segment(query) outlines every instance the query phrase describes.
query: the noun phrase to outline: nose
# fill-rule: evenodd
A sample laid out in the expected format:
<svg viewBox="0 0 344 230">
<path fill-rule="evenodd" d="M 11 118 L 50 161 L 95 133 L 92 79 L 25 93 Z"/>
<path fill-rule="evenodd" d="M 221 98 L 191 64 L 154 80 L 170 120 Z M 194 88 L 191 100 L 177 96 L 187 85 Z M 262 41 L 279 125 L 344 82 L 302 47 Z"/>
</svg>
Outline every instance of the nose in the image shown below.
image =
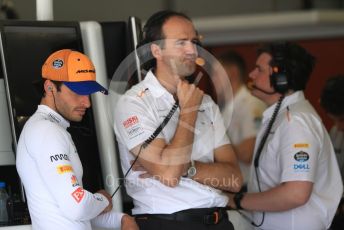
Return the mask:
<svg viewBox="0 0 344 230">
<path fill-rule="evenodd" d="M 256 68 L 252 70 L 249 74 L 249 77 L 252 81 L 255 77 L 255 76 Z"/>
<path fill-rule="evenodd" d="M 82 105 L 86 107 L 87 108 L 89 108 L 91 105 L 90 99 L 89 95 L 82 95 L 81 98 Z"/>
<path fill-rule="evenodd" d="M 193 54 L 197 56 L 198 52 L 197 53 L 197 48 L 196 44 L 192 43 L 194 42 L 188 41 L 186 46 L 185 47 L 187 53 L 189 54 Z"/>
</svg>

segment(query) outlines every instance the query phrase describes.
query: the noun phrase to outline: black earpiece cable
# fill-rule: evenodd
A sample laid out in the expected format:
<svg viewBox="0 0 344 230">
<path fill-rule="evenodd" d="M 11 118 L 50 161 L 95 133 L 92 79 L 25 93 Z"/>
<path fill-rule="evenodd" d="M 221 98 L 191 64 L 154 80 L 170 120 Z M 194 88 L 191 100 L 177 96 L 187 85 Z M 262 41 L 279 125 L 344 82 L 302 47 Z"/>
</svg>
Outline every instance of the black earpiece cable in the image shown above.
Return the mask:
<svg viewBox="0 0 344 230">
<path fill-rule="evenodd" d="M 255 168 L 258 168 L 259 166 L 259 159 L 265 144 L 267 139 L 269 135 L 273 125 L 276 119 L 278 113 L 280 109 L 281 104 L 284 98 L 284 95 L 282 95 L 279 99 L 268 125 L 263 136 L 263 137 L 260 142 L 257 151 L 257 153 L 254 160 L 254 164 Z"/>
<path fill-rule="evenodd" d="M 129 168 L 124 175 L 123 180 L 120 180 L 119 185 L 111 196 L 112 197 L 116 194 L 118 190 L 122 187 L 127 176 L 134 165 L 138 159 L 142 150 L 142 148 L 146 148 L 159 134 L 167 124 L 170 120 L 177 109 L 179 105 L 178 99 L 162 122 L 156 129 L 150 137 L 146 140 L 144 142 L 141 146 L 138 153 L 133 162 L 130 166 Z"/>
</svg>

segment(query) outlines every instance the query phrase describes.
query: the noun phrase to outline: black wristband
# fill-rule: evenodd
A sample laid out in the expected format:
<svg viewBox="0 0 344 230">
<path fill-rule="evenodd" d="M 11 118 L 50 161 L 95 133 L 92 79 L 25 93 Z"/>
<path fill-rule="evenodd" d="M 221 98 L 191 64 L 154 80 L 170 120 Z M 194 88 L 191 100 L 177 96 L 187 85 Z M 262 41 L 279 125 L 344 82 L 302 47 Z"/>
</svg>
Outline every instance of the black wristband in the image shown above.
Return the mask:
<svg viewBox="0 0 344 230">
<path fill-rule="evenodd" d="M 241 206 L 241 201 L 243 198 L 245 194 L 245 193 L 240 192 L 235 194 L 233 199 L 236 206 L 236 209 L 243 209 Z"/>
</svg>

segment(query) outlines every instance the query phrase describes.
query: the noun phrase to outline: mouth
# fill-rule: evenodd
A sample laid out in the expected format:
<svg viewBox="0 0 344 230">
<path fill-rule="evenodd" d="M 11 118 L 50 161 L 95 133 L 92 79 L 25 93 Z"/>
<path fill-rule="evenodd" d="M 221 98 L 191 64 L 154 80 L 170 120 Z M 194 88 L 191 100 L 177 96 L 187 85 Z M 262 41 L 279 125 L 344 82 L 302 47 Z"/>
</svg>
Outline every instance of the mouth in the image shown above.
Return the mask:
<svg viewBox="0 0 344 230">
<path fill-rule="evenodd" d="M 253 82 L 254 81 L 251 81 L 247 82 L 247 87 L 251 92 L 255 87 L 255 86 Z"/>
<path fill-rule="evenodd" d="M 84 109 L 76 109 L 76 111 L 80 116 L 84 116 L 86 112 L 86 110 Z"/>
<path fill-rule="evenodd" d="M 184 62 L 185 64 L 190 65 L 195 65 L 196 63 L 195 64 L 195 59 L 185 59 Z"/>
<path fill-rule="evenodd" d="M 195 57 L 197 56 L 191 55 L 190 56 L 186 56 L 184 60 L 184 61 L 192 63 L 195 63 L 197 58 Z"/>
</svg>

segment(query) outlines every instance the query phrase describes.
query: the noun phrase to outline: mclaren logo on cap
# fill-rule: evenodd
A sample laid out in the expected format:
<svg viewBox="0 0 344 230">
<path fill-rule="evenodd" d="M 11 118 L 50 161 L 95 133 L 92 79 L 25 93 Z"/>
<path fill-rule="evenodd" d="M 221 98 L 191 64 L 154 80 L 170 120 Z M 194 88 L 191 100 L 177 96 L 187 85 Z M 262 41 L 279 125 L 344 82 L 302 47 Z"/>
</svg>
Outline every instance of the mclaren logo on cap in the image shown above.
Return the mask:
<svg viewBox="0 0 344 230">
<path fill-rule="evenodd" d="M 54 60 L 52 64 L 55 69 L 58 69 L 62 67 L 63 65 L 63 61 L 59 59 L 55 59 L 57 60 Z"/>
<path fill-rule="evenodd" d="M 77 72 L 77 74 L 80 73 L 95 73 L 95 70 L 90 70 L 84 69 L 86 70 L 77 70 L 76 74 Z"/>
</svg>

